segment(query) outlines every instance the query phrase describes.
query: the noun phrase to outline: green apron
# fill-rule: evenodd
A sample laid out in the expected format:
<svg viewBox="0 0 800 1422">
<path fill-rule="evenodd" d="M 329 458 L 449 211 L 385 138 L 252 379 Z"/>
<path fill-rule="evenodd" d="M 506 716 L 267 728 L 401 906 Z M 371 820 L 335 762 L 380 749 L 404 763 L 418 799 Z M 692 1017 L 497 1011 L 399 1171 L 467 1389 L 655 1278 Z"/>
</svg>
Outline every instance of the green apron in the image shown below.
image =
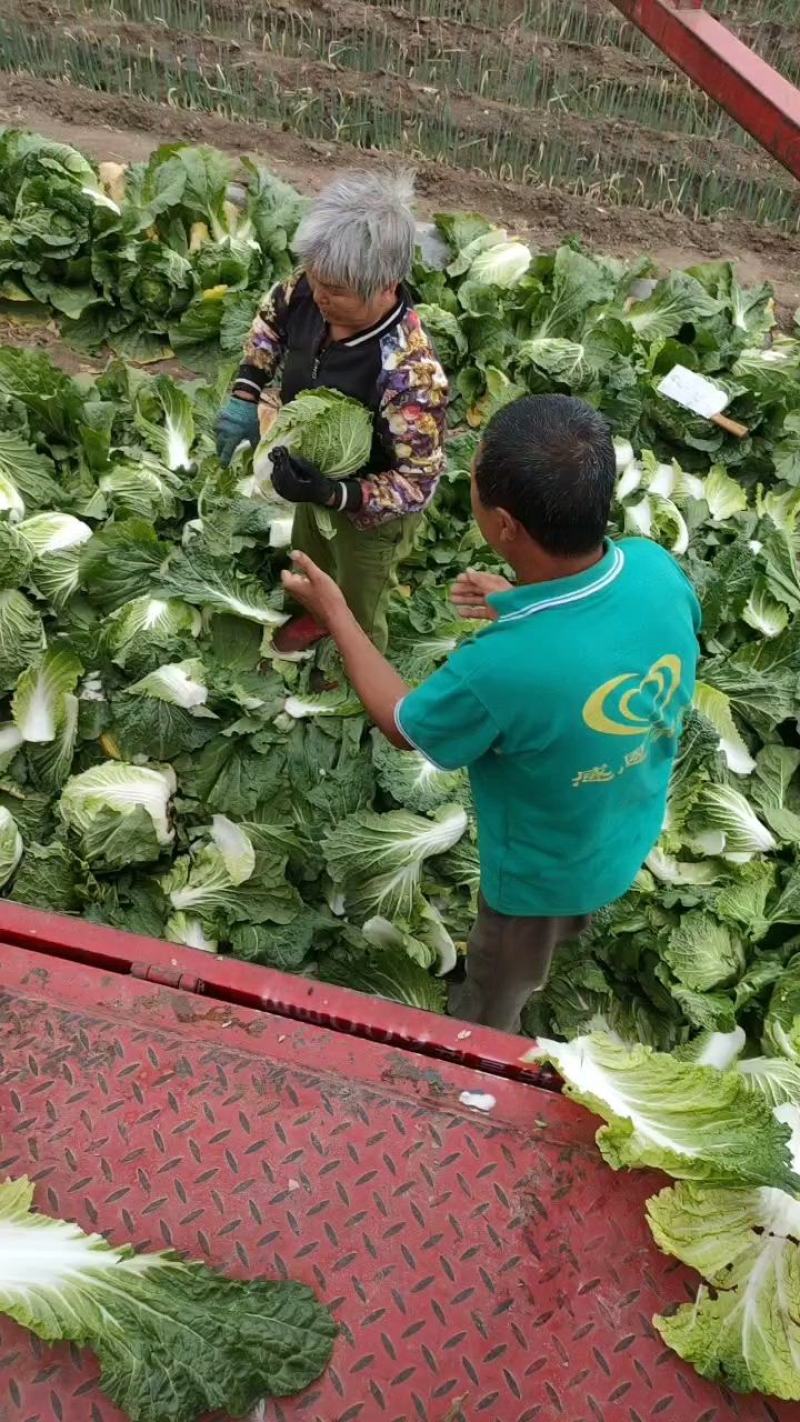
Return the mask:
<svg viewBox="0 0 800 1422">
<path fill-rule="evenodd" d="M 331 513 L 335 532 L 332 539 L 325 538 L 318 528 L 313 505 L 302 504 L 297 507 L 293 525 L 292 548 L 303 552 L 336 581 L 356 619 L 379 650 L 385 651 L 388 643 L 387 608 L 391 592 L 397 586 L 397 568 L 410 555 L 421 515 L 415 514 L 400 517 L 366 531 L 356 528 L 347 514 Z"/>
</svg>

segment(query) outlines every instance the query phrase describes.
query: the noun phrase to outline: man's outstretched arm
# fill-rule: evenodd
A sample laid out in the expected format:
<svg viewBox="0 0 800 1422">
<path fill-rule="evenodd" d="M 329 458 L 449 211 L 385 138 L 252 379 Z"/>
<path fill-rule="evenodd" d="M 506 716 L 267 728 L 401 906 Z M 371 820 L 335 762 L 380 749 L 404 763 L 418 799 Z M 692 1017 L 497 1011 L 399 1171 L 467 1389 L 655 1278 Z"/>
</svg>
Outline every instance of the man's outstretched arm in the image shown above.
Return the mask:
<svg viewBox="0 0 800 1422">
<path fill-rule="evenodd" d="M 413 749 L 396 726 L 395 709 L 408 693 L 409 688 L 402 678 L 372 643 L 353 615 L 336 583 L 318 568 L 305 554 L 295 552 L 292 556 L 295 571 L 283 573 L 282 580 L 287 592 L 309 612 L 319 624 L 327 628 L 338 648 L 350 683 L 370 716 L 386 738 L 397 748 L 408 750 Z"/>
</svg>

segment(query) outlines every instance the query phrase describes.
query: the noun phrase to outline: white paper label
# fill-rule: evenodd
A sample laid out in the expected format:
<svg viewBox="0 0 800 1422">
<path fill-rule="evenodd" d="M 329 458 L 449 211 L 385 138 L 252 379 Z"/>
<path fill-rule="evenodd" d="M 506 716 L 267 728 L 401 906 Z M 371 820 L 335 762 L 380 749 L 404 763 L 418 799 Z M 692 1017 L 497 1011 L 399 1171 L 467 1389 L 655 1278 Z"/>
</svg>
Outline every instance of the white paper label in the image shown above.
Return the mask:
<svg viewBox="0 0 800 1422">
<path fill-rule="evenodd" d="M 705 378 L 680 365 L 676 365 L 660 383 L 658 387 L 660 393 L 701 416 L 708 418 L 721 412 L 729 402 L 727 394 Z"/>
</svg>

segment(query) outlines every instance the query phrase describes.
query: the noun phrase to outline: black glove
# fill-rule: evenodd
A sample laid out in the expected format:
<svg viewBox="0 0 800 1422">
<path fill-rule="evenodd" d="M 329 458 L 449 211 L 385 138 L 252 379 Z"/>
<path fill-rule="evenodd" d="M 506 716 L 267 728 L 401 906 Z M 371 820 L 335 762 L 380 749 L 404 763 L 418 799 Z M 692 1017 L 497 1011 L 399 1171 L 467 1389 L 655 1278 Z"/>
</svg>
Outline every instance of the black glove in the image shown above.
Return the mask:
<svg viewBox="0 0 800 1422">
<path fill-rule="evenodd" d="M 278 446 L 272 452 L 272 483 L 277 493 L 290 503 L 310 503 L 337 511 L 346 511 L 354 512 L 361 508 L 363 496 L 360 481 L 356 478 L 337 480 L 328 478 L 312 463 L 296 454 L 291 454 L 285 446 Z"/>
</svg>

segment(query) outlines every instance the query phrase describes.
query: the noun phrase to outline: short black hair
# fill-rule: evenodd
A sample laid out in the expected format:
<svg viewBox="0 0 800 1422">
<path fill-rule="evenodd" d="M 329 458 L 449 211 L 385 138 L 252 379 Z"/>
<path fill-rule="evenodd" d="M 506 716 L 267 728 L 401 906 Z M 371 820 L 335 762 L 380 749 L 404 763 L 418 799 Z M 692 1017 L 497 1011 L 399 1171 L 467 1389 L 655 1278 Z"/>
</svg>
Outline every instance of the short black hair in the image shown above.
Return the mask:
<svg viewBox="0 0 800 1422">
<path fill-rule="evenodd" d="M 605 419 L 587 403 L 575 397 L 555 394 L 522 397 L 501 408 L 491 419 L 483 435 L 475 461 L 475 478 L 480 499 L 485 508 L 504 508 L 547 553 L 569 557 L 589 553 L 601 544 L 607 529 L 616 477 L 615 453 L 610 429 Z"/>
</svg>

